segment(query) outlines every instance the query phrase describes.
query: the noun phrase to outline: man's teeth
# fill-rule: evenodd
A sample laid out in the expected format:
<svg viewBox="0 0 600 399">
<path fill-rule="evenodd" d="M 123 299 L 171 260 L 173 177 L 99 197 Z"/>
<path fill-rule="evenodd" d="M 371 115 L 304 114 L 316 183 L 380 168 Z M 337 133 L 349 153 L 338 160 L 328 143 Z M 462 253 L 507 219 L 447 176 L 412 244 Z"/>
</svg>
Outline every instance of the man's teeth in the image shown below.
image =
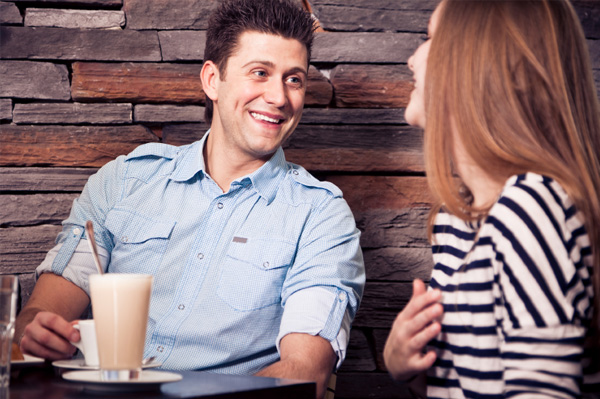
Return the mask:
<svg viewBox="0 0 600 399">
<path fill-rule="evenodd" d="M 255 119 L 262 120 L 272 123 L 279 123 L 280 121 L 281 120 L 277 119 L 270 118 L 264 115 L 252 112 L 251 114 Z"/>
</svg>

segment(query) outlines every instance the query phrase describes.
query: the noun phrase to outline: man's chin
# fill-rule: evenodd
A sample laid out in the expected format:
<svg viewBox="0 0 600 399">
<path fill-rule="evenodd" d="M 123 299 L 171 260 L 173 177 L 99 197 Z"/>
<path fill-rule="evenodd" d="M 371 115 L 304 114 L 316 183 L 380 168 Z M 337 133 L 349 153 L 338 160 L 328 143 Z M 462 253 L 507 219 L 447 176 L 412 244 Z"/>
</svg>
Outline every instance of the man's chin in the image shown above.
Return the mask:
<svg viewBox="0 0 600 399">
<path fill-rule="evenodd" d="M 271 155 L 276 152 L 278 148 L 282 145 L 282 141 L 278 138 L 261 138 L 250 144 L 251 144 L 251 148 L 253 152 L 261 157 Z"/>
<path fill-rule="evenodd" d="M 270 159 L 280 146 L 278 145 L 272 145 L 265 146 L 253 146 L 248 153 L 255 159 L 260 159 L 266 161 Z"/>
</svg>

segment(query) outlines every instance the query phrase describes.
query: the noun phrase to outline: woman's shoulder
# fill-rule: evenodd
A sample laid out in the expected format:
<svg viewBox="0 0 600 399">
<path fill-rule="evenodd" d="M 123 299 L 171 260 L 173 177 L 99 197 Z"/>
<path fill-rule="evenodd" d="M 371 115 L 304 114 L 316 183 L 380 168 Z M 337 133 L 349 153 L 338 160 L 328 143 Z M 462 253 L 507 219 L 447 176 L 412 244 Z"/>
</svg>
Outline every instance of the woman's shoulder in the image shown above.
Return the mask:
<svg viewBox="0 0 600 399">
<path fill-rule="evenodd" d="M 507 180 L 499 197 L 496 203 L 490 210 L 489 215 L 498 217 L 507 214 L 515 214 L 522 217 L 538 215 L 561 220 L 563 221 L 569 219 L 575 211 L 572 201 L 560 183 L 549 177 L 530 172 L 524 174 L 512 176 Z"/>
<path fill-rule="evenodd" d="M 535 238 L 536 241 L 545 241 L 549 244 L 559 242 L 568 243 L 576 232 L 582 228 L 583 222 L 572 201 L 562 186 L 554 179 L 530 172 L 525 174 L 512 176 L 507 181 L 497 201 L 489 212 L 485 223 L 488 228 L 512 241 L 529 241 Z"/>
</svg>

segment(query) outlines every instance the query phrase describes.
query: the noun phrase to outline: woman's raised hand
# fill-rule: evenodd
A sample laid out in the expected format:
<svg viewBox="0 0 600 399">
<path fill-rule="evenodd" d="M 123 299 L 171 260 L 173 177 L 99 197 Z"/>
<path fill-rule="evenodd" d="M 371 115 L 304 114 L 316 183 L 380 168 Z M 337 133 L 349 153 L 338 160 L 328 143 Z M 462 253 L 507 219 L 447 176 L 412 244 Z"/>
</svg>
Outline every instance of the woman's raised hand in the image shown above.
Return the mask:
<svg viewBox="0 0 600 399">
<path fill-rule="evenodd" d="M 441 325 L 439 321 L 443 313 L 443 307 L 439 302 L 442 296 L 441 291 L 436 289 L 427 291 L 423 281 L 416 278 L 413 282 L 413 294 L 405 308 L 399 313 L 394 322 L 386 342 L 383 354 L 386 367 L 393 378 L 400 380 L 406 380 L 432 366 L 436 358 L 435 352 L 431 351 L 425 353 L 424 349 L 427 343 L 441 332 Z"/>
</svg>

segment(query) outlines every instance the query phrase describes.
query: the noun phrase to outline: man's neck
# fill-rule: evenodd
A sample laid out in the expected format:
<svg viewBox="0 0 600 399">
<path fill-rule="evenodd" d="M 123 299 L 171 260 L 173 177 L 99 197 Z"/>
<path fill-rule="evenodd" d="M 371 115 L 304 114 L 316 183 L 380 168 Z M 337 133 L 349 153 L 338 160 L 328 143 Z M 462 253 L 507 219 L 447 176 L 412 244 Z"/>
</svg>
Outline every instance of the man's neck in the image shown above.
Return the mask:
<svg viewBox="0 0 600 399">
<path fill-rule="evenodd" d="M 213 134 L 211 131 L 206 140 L 203 150 L 203 154 L 206 172 L 224 192 L 228 191 L 232 182 L 241 177 L 249 174 L 255 171 L 265 164 L 266 160 L 253 158 L 248 155 L 229 150 L 224 137 L 218 134 Z"/>
</svg>

